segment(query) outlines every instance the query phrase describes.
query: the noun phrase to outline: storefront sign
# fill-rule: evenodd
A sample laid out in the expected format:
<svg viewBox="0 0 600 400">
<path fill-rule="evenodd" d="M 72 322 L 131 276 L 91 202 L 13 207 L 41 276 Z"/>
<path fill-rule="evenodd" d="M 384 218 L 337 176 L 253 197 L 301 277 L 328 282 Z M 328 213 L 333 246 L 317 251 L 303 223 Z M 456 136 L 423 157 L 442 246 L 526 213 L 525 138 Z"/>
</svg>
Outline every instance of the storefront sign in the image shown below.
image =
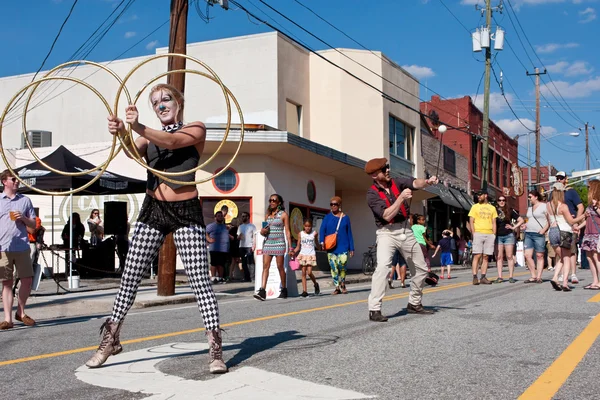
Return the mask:
<svg viewBox="0 0 600 400">
<path fill-rule="evenodd" d="M 222 206 L 226 206 L 228 207 L 228 211 L 227 215 L 223 216 L 225 217 L 225 223 L 227 224 L 231 223 L 232 219 L 237 218 L 238 214 L 238 208 L 235 202 L 226 199 L 218 202 L 216 204 L 214 208 L 214 212 L 216 215 L 216 212 L 221 211 Z"/>
</svg>

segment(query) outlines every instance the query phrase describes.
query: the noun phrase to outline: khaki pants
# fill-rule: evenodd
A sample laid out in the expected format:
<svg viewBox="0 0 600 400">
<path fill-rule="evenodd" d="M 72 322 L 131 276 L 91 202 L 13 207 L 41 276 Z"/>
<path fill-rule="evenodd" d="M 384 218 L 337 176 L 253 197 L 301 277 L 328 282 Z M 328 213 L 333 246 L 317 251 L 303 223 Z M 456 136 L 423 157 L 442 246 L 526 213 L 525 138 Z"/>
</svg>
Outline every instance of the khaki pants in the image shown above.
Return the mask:
<svg viewBox="0 0 600 400">
<path fill-rule="evenodd" d="M 377 266 L 372 278 L 372 286 L 368 301 L 369 311 L 380 311 L 382 306 L 382 301 L 387 288 L 387 276 L 392 265 L 393 256 L 396 250 L 399 250 L 406 261 L 412 277 L 411 282 L 410 293 L 408 303 L 415 305 L 421 304 L 423 287 L 428 273 L 428 269 L 420 246 L 417 242 L 411 228 L 405 228 L 403 223 L 396 223 L 384 227 L 377 230 L 376 234 L 377 238 Z M 407 239 L 400 241 L 400 235 L 404 233 Z"/>
</svg>

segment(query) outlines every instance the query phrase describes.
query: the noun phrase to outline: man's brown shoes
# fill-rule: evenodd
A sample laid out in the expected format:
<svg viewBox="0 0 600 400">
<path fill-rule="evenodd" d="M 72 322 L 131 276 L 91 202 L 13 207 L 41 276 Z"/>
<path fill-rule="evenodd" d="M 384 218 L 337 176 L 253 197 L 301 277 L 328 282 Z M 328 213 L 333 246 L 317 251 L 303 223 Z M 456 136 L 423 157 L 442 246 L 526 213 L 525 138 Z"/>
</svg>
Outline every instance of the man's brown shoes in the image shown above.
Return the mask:
<svg viewBox="0 0 600 400">
<path fill-rule="evenodd" d="M 407 308 L 407 313 L 422 314 L 431 314 L 435 313 L 431 310 L 427 309 L 425 309 L 421 304 L 415 305 L 408 303 Z"/>
<path fill-rule="evenodd" d="M 29 326 L 33 326 L 37 323 L 33 319 L 25 314 L 21 317 L 16 313 L 15 314 L 15 320 L 22 322 L 24 325 Z"/>
</svg>

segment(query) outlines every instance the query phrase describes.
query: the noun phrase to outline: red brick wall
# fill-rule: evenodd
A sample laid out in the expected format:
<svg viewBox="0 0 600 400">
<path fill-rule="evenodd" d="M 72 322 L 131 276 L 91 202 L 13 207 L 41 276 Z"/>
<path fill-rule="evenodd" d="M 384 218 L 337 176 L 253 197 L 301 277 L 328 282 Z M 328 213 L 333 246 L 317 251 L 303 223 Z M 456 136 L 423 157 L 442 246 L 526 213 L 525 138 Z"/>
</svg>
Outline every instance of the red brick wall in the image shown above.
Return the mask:
<svg viewBox="0 0 600 400">
<path fill-rule="evenodd" d="M 441 123 L 457 127 L 476 135 L 481 136 L 483 129 L 483 115 L 474 105 L 469 96 L 455 99 L 442 100 L 439 96 L 432 96 L 431 101 L 420 103 L 421 112 L 428 115 L 433 110 L 437 111 Z M 510 166 L 512 162 L 517 162 L 518 148 L 518 143 L 503 132 L 500 128 L 490 121 L 489 132 L 489 149 L 494 152 L 494 160 L 491 171 L 491 177 L 489 184 L 495 193 L 492 197 L 496 198 L 502 193 L 503 181 L 503 176 L 507 175 L 507 186 L 510 186 Z M 438 137 L 443 136 L 442 140 L 444 144 L 468 159 L 469 175 L 472 190 L 476 191 L 481 188 L 481 155 L 482 141 L 477 141 L 477 169 L 473 171 L 472 159 L 473 155 L 472 140 L 472 134 L 449 128 L 442 136 L 434 129 L 433 133 Z M 500 182 L 496 183 L 496 163 L 495 158 L 497 154 L 500 159 Z M 517 198 L 509 195 L 509 205 L 519 211 L 520 209 Z M 508 171 L 504 166 L 504 160 L 508 160 Z"/>
</svg>

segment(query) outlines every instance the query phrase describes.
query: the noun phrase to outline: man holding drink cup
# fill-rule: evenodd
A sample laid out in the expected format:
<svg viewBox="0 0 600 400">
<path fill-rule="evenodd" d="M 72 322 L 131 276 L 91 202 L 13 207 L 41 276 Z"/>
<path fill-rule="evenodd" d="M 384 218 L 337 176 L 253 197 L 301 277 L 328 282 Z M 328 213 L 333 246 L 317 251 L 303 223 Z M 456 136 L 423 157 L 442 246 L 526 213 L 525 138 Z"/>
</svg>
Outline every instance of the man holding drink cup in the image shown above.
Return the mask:
<svg viewBox="0 0 600 400">
<path fill-rule="evenodd" d="M 4 321 L 0 323 L 0 330 L 5 330 L 13 327 L 12 317 L 13 295 L 12 289 L 13 279 L 13 268 L 16 268 L 17 276 L 22 281 L 19 289 L 17 310 L 14 318 L 28 326 L 35 326 L 35 321 L 25 314 L 25 305 L 30 293 L 33 274 L 27 228 L 36 229 L 35 212 L 30 199 L 18 193 L 19 182 L 8 169 L 0 173 L 0 180 L 4 188 L 3 193 L 0 194 L 0 278 L 2 282 L 2 298 L 4 309 Z"/>
</svg>

